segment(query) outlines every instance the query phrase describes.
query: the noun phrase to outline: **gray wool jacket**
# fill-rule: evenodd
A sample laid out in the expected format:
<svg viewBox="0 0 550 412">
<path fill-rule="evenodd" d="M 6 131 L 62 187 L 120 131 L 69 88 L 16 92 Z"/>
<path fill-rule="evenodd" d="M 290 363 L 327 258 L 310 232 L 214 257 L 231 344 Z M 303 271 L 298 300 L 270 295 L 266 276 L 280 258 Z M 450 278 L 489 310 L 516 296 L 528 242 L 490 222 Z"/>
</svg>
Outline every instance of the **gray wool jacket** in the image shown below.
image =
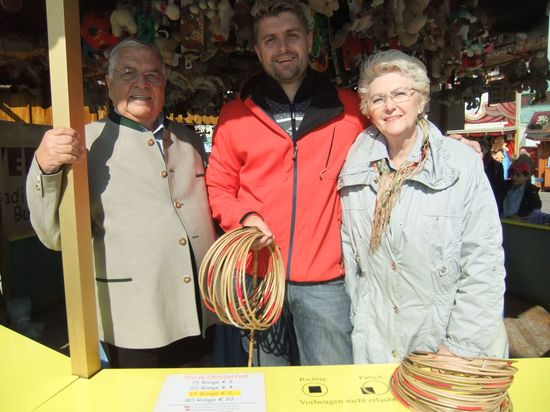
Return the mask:
<svg viewBox="0 0 550 412">
<path fill-rule="evenodd" d="M 166 121 L 163 136 L 165 156 L 161 153 L 152 133 L 128 119 L 113 114 L 109 118 L 86 125 L 86 139 L 92 234 L 100 339 L 123 348 L 153 348 L 165 346 L 179 339 L 202 333 L 196 302 L 196 283 L 193 268 L 198 268 L 206 252 L 216 238 L 207 200 L 202 142 L 197 135 L 183 126 Z M 60 237 L 58 207 L 62 186 L 62 173 L 43 175 L 34 159 L 27 180 L 27 197 L 33 226 L 40 240 L 51 249 L 62 250 Z M 214 315 L 201 308 L 204 328 L 214 321 Z"/>
<path fill-rule="evenodd" d="M 361 133 L 350 150 L 340 174 L 338 186 L 343 207 L 342 234 L 347 286 L 352 302 L 353 343 L 354 361 L 358 363 L 380 363 L 397 362 L 413 350 L 436 352 L 441 343 L 456 355 L 507 357 L 508 345 L 503 320 L 503 303 L 505 270 L 501 227 L 496 204 L 481 161 L 472 149 L 452 139 L 444 138 L 436 127 L 429 124 L 429 149 L 422 170 L 404 183 L 379 247 L 374 253 L 368 253 L 379 178 L 371 162 L 388 157 L 384 136 L 373 126 Z M 419 158 L 421 146 L 419 137 L 409 159 Z"/>
</svg>

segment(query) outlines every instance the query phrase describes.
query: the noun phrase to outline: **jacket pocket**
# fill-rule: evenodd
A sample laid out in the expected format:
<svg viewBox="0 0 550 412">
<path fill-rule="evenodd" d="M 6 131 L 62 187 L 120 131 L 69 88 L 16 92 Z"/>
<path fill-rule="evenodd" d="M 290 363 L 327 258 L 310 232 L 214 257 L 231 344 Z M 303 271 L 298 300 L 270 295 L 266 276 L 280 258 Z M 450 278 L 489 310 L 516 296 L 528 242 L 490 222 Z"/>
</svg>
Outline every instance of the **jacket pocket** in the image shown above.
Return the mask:
<svg viewBox="0 0 550 412">
<path fill-rule="evenodd" d="M 434 280 L 436 287 L 436 294 L 442 294 L 453 293 L 453 296 L 457 288 L 461 271 L 458 259 L 454 257 L 448 257 L 441 259 L 436 259 L 434 263 Z"/>
<path fill-rule="evenodd" d="M 112 277 L 108 278 L 102 277 L 95 277 L 96 281 L 102 283 L 117 283 L 132 282 L 134 278 L 128 277 Z"/>
</svg>

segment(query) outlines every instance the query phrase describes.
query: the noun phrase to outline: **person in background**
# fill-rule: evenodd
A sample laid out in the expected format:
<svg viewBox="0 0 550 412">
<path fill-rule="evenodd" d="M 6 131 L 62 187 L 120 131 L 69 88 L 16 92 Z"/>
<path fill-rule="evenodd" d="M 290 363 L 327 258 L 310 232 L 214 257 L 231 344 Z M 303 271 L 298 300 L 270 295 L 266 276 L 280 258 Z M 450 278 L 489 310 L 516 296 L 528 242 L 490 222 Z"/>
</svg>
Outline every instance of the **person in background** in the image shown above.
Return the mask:
<svg viewBox="0 0 550 412">
<path fill-rule="evenodd" d="M 532 159 L 530 154 L 526 148 L 522 146 L 519 150 L 519 154 L 518 157 L 515 162 L 528 164 L 531 175 L 533 173 L 535 169 L 535 165 L 533 159 Z"/>
<path fill-rule="evenodd" d="M 533 185 L 530 181 L 531 172 L 528 162 L 516 161 L 511 166 L 508 172 L 509 180 L 505 181 L 502 187 L 499 201 L 501 216 L 505 218 L 520 219 L 528 220 L 530 215 L 534 212 L 539 212 L 542 206 L 542 203 L 539 194 L 539 188 Z"/>
<path fill-rule="evenodd" d="M 205 346 L 200 334 L 214 320 L 209 311 L 203 311 L 199 302 L 195 273 L 206 251 L 216 238 L 207 200 L 202 141 L 191 130 L 167 120 L 162 113 L 165 91 L 165 69 L 157 47 L 128 38 L 119 43 L 110 53 L 106 83 L 114 109 L 106 119 L 86 125 L 86 145 L 74 129 L 61 127 L 46 132 L 36 152 L 27 179 L 27 197 L 33 226 L 40 240 L 50 249 L 61 250 L 58 206 L 62 190 L 62 170 L 65 165 L 81 161 L 87 152 L 92 234 L 100 337 L 112 367 L 177 367 L 182 356 L 192 359 L 193 351 L 202 350 Z"/>
<path fill-rule="evenodd" d="M 359 135 L 350 150 L 340 173 L 338 185 L 343 207 L 342 236 L 347 288 L 351 296 L 353 358 L 355 363 L 380 363 L 397 362 L 413 351 L 417 350 L 464 356 L 507 357 L 507 338 L 503 320 L 504 281 L 505 275 L 501 228 L 496 203 L 478 155 L 464 145 L 443 137 L 437 128 L 424 118 L 429 98 L 430 84 L 424 63 L 395 49 L 370 56 L 361 67 L 358 88 L 362 113 L 374 124 Z"/>
<path fill-rule="evenodd" d="M 481 139 L 480 144 L 481 150 L 483 154 L 483 162 L 485 173 L 488 179 L 492 189 L 495 196 L 496 197 L 501 189 L 502 185 L 504 182 L 504 170 L 502 164 L 496 160 L 494 158 L 491 152 L 490 147 L 487 141 Z"/>
<path fill-rule="evenodd" d="M 256 245 L 260 247 L 274 241 L 279 246 L 286 270 L 286 295 L 283 314 L 277 325 L 256 337 L 260 344 L 253 357 L 255 365 L 289 365 L 347 364 L 352 363 L 349 314 L 350 302 L 344 284 L 339 227 L 341 211 L 336 186 L 336 179 L 349 148 L 366 123 L 358 109 L 358 99 L 354 92 L 336 88 L 325 76 L 308 68 L 308 58 L 312 45 L 312 37 L 301 4 L 297 1 L 268 1 L 255 2 L 255 51 L 265 71 L 250 79 L 241 90 L 240 96 L 222 108 L 213 138 L 213 144 L 206 175 L 210 205 L 214 217 L 225 231 L 242 226 L 256 226 L 266 235 Z M 244 348 L 249 349 L 246 336 L 243 340 Z"/>
</svg>

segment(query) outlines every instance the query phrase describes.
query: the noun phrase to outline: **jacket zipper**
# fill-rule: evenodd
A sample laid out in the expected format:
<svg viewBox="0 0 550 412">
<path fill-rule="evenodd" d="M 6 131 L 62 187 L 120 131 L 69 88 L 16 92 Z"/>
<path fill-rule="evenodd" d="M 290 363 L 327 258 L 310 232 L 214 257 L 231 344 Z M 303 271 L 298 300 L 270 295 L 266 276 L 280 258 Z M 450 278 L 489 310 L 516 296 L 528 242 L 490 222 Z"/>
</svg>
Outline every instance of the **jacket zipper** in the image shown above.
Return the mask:
<svg viewBox="0 0 550 412">
<path fill-rule="evenodd" d="M 286 276 L 287 280 L 290 280 L 290 274 L 292 258 L 293 246 L 294 232 L 295 228 L 296 208 L 297 186 L 298 163 L 297 160 L 298 150 L 296 138 L 296 123 L 294 105 L 292 102 L 290 105 L 291 125 L 292 131 L 293 153 L 292 160 L 293 158 L 293 184 L 292 203 L 289 241 L 288 258 L 286 272 Z"/>
</svg>

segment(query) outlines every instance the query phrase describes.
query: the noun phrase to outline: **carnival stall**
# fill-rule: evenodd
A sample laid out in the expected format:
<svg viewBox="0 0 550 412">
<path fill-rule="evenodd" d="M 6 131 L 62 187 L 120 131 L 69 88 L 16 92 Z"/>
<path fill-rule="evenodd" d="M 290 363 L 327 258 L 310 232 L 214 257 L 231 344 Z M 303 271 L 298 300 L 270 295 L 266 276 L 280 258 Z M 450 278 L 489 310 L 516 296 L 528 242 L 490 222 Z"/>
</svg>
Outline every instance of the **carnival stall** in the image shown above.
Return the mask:
<svg viewBox="0 0 550 412">
<path fill-rule="evenodd" d="M 67 410 L 180 410 L 197 411 L 218 410 L 260 411 L 328 410 L 406 410 L 400 402 L 412 406 L 405 393 L 390 389 L 398 379 L 406 380 L 405 364 L 245 369 L 101 370 L 98 357 L 98 341 L 91 262 L 86 164 L 77 164 L 66 174 L 67 188 L 61 200 L 63 251 L 71 358 L 61 355 L 0 326 L 0 365 L 4 371 L 0 385 L 0 404 L 8 410 L 62 411 Z M 33 99 L 27 115 L 37 106 L 47 109 L 56 100 L 53 125 L 69 124 L 77 130 L 83 130 L 82 118 L 72 116 L 71 106 L 83 104 L 92 115 L 102 116 L 108 108 L 104 80 L 108 50 L 125 36 L 133 35 L 158 44 L 168 68 L 167 114 L 182 122 L 213 122 L 222 104 L 235 96 L 244 80 L 259 68 L 252 49 L 251 15 L 255 4 L 246 0 L 150 0 L 81 2 L 78 23 L 75 8 L 78 2 L 47 2 L 50 43 L 45 45 L 44 10 L 36 11 L 36 3 L 22 1 L 0 2 L 6 30 L 1 32 L 4 48 L 0 54 L 3 97 L 11 93 Z M 326 73 L 339 85 L 354 89 L 357 79 L 357 65 L 361 58 L 383 48 L 401 48 L 422 58 L 430 69 L 433 90 L 440 93 L 440 104 L 466 103 L 470 109 L 477 109 L 490 77 L 507 84 L 512 91 L 532 90 L 537 100 L 545 100 L 548 65 L 546 58 L 547 34 L 531 21 L 523 24 L 526 31 L 539 30 L 526 36 L 505 32 L 490 18 L 499 14 L 500 2 L 487 2 L 483 9 L 475 0 L 317 1 L 304 2 L 314 34 L 311 66 Z M 544 387 L 549 371 L 547 359 L 489 360 L 466 359 L 449 373 L 454 361 L 443 367 L 427 354 L 416 354 L 408 372 L 422 374 L 415 398 L 434 404 L 433 393 L 460 389 L 459 400 L 466 402 L 463 387 L 486 396 L 479 402 L 498 406 L 500 410 L 511 410 L 513 404 L 518 410 L 543 411 L 550 402 L 550 394 Z M 35 114 L 23 117 L 11 107 L 9 97 L 4 97 L 2 113 L 10 122 L 36 118 Z M 75 78 L 84 85 L 84 102 L 78 101 L 75 91 Z M 529 15 L 540 16 L 540 2 L 532 0 Z M 61 73 L 49 88 L 48 76 L 57 67 Z M 458 410 L 484 410 L 464 404 Z M 426 383 L 440 387 L 425 390 Z M 404 392 L 414 385 L 401 384 Z M 472 376 L 467 383 L 463 378 L 468 372 Z"/>
</svg>

